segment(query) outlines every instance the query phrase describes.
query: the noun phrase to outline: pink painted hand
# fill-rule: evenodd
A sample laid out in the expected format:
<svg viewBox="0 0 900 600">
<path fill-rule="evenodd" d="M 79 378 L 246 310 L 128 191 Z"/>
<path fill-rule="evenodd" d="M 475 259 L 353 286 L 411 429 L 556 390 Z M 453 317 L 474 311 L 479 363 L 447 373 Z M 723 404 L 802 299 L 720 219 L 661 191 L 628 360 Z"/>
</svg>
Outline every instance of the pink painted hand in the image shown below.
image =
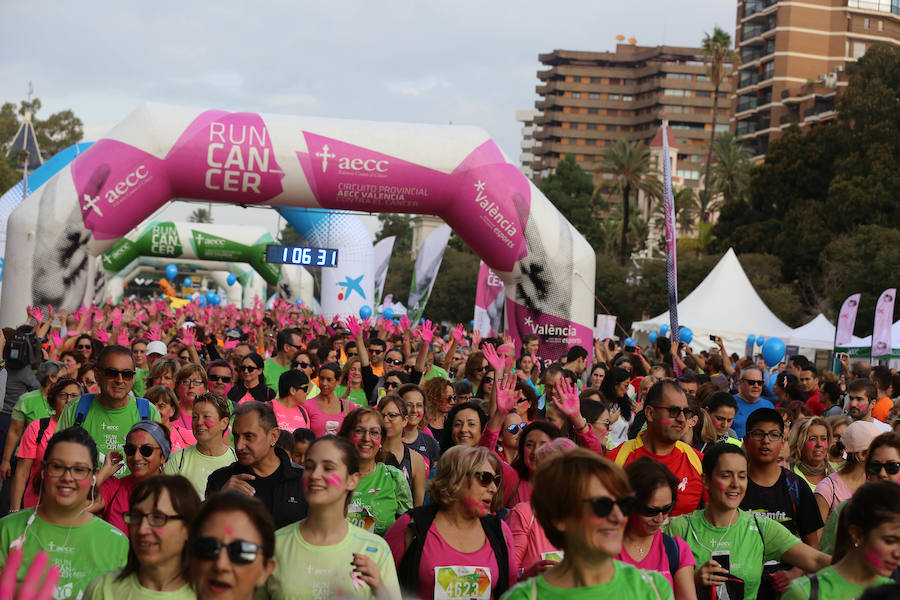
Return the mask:
<svg viewBox="0 0 900 600">
<path fill-rule="evenodd" d="M 505 362 L 504 358 L 497 354 L 496 350 L 492 344 L 484 344 L 482 351 L 489 364 L 495 372 L 495 375 L 498 375 L 505 370 Z"/>
<path fill-rule="evenodd" d="M 53 332 L 50 337 L 50 339 L 52 343 L 55 347 L 59 347 L 62 343 L 62 338 L 59 332 Z"/>
<path fill-rule="evenodd" d="M 351 316 L 347 319 L 346 326 L 350 331 L 352 336 L 356 338 L 360 337 L 362 333 L 362 326 L 359 320 L 355 316 Z"/>
<path fill-rule="evenodd" d="M 110 337 L 109 333 L 104 330 L 95 330 L 93 334 L 94 338 L 104 344 L 108 342 Z"/>
<path fill-rule="evenodd" d="M 187 327 L 183 329 L 181 337 L 184 344 L 189 347 L 196 344 L 196 335 L 193 327 Z"/>
<path fill-rule="evenodd" d="M 482 336 L 479 330 L 473 330 L 472 341 L 472 345 L 474 349 L 478 350 L 482 339 Z"/>
<path fill-rule="evenodd" d="M 577 390 L 577 387 L 564 377 L 561 377 L 555 386 L 556 393 L 553 398 L 554 404 L 558 410 L 568 417 L 570 421 L 575 422 L 581 419 L 580 410 L 580 401 Z"/>
<path fill-rule="evenodd" d="M 117 343 L 122 346 L 130 347 L 131 342 L 128 330 L 124 328 L 119 330 L 117 337 Z"/>
<path fill-rule="evenodd" d="M 403 332 L 409 330 L 411 326 L 411 323 L 408 317 L 409 316 L 405 314 L 401 316 L 399 324 L 402 333 Z"/>
<path fill-rule="evenodd" d="M 149 337 L 151 341 L 161 341 L 161 330 L 159 325 L 154 325 L 150 328 Z"/>
<path fill-rule="evenodd" d="M 456 340 L 459 345 L 464 346 L 465 344 L 465 338 L 464 340 L 465 330 L 463 324 L 458 324 L 454 330 L 451 335 L 454 340 Z"/>
<path fill-rule="evenodd" d="M 224 347 L 225 350 L 230 350 L 234 348 L 239 344 L 239 340 L 230 340 L 225 342 Z"/>
<path fill-rule="evenodd" d="M 15 548 L 10 550 L 0 576 L 0 598 L 5 598 L 9 600 L 49 600 L 53 597 L 60 574 L 58 566 L 50 566 L 45 576 L 44 572 L 50 556 L 44 552 L 37 553 L 33 558 L 20 588 L 16 591 L 17 578 L 24 556 L 22 548 Z"/>
<path fill-rule="evenodd" d="M 121 309 L 115 308 L 112 314 L 112 324 L 115 329 L 121 324 L 123 313 Z"/>
<path fill-rule="evenodd" d="M 432 326 L 432 322 L 430 320 L 426 320 L 420 327 L 419 334 L 425 344 L 430 345 L 434 337 L 435 332 L 437 327 L 436 325 Z"/>
<path fill-rule="evenodd" d="M 497 410 L 504 415 L 514 410 L 519 396 L 516 386 L 516 377 L 509 373 L 505 373 L 498 386 L 496 399 L 497 405 Z"/>
<path fill-rule="evenodd" d="M 42 323 L 44 319 L 44 311 L 39 307 L 33 307 L 31 314 L 38 324 Z"/>
</svg>

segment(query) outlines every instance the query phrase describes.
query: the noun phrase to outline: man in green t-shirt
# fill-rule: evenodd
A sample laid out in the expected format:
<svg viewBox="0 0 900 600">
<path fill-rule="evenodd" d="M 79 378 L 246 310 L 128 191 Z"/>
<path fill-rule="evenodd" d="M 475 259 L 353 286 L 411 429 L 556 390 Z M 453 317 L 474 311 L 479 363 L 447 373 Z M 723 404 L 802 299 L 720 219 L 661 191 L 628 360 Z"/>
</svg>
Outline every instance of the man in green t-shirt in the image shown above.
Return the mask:
<svg viewBox="0 0 900 600">
<path fill-rule="evenodd" d="M 135 373 L 133 356 L 128 348 L 117 345 L 108 345 L 98 355 L 97 379 L 100 391 L 93 399 L 81 425 L 95 441 L 99 450 L 101 464 L 105 459 L 106 454 L 112 450 L 122 451 L 127 433 L 140 418 L 137 401 L 131 394 Z M 73 400 L 67 404 L 60 417 L 56 430 L 60 431 L 76 424 L 76 415 L 80 400 Z M 156 407 L 150 403 L 149 410 L 151 420 L 157 421 L 161 418 Z"/>
<path fill-rule="evenodd" d="M 302 348 L 301 343 L 301 332 L 295 328 L 286 328 L 278 333 L 276 338 L 277 354 L 264 362 L 264 366 L 263 373 L 265 377 L 266 385 L 278 394 L 278 384 L 281 374 L 288 370 L 292 362 L 299 353 Z"/>
</svg>

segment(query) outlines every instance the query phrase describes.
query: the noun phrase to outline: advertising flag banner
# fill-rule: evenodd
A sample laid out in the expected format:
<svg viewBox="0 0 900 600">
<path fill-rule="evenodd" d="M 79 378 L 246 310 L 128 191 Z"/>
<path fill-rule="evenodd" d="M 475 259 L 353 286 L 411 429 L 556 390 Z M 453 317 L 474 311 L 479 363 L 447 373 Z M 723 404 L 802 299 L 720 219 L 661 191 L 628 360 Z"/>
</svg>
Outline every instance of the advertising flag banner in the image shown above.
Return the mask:
<svg viewBox="0 0 900 600">
<path fill-rule="evenodd" d="M 421 318 L 435 282 L 450 235 L 452 229 L 447 225 L 442 225 L 430 233 L 424 241 L 418 253 L 408 301 L 410 319 L 415 323 Z"/>
<path fill-rule="evenodd" d="M 874 359 L 890 357 L 892 353 L 892 328 L 894 307 L 894 303 L 896 295 L 896 288 L 889 288 L 880 295 L 876 305 L 876 310 L 874 318 L 874 327 L 872 339 L 871 354 L 871 358 Z"/>
<path fill-rule="evenodd" d="M 598 340 L 612 339 L 615 334 L 616 315 L 601 314 L 597 314 L 594 331 L 594 338 Z"/>
<path fill-rule="evenodd" d="M 373 248 L 375 269 L 374 284 L 374 307 L 380 306 L 382 296 L 389 264 L 396 236 L 390 236 L 379 241 Z"/>
<path fill-rule="evenodd" d="M 499 333 L 502 325 L 505 286 L 501 279 L 481 260 L 479 267 L 474 314 L 474 329 L 479 331 L 483 337 L 493 337 Z"/>
<path fill-rule="evenodd" d="M 668 123 L 664 121 L 662 127 L 663 153 L 664 199 L 665 221 L 666 263 L 668 298 L 670 317 L 671 339 L 672 343 L 677 345 L 679 340 L 677 282 L 676 240 L 674 201 L 672 183 L 671 162 L 669 157 L 668 130 Z"/>
<path fill-rule="evenodd" d="M 837 347 L 844 346 L 851 342 L 861 295 L 859 292 L 846 298 L 841 307 L 837 323 L 835 341 L 834 345 Z"/>
</svg>

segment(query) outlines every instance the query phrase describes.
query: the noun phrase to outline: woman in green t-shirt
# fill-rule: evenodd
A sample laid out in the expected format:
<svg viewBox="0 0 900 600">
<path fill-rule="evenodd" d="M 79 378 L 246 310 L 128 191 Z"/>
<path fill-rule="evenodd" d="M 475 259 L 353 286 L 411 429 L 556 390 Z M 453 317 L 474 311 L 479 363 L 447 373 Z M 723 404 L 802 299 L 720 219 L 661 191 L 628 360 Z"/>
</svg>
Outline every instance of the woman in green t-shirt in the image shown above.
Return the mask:
<svg viewBox="0 0 900 600">
<path fill-rule="evenodd" d="M 346 416 L 339 432 L 339 437 L 349 440 L 360 455 L 360 481 L 353 494 L 348 512 L 348 519 L 350 523 L 381 536 L 402 514 L 413 507 L 411 490 L 408 481 L 399 469 L 384 464 L 385 453 L 383 447 L 386 430 L 383 416 L 377 409 L 367 407 L 355 409 Z"/>
<path fill-rule="evenodd" d="M 136 485 L 130 498 L 129 510 L 124 515 L 129 531 L 131 543 L 126 564 L 123 569 L 110 572 L 94 580 L 85 591 L 85 600 L 123 599 L 136 600 L 191 600 L 196 597 L 186 578 L 187 563 L 184 559 L 184 550 L 188 540 L 188 526 L 200 511 L 201 501 L 188 479 L 180 476 L 163 475 L 146 480 Z"/>
<path fill-rule="evenodd" d="M 368 406 L 368 401 L 363 386 L 362 369 L 361 360 L 355 357 L 348 360 L 344 366 L 341 373 L 339 384 L 335 389 L 334 394 L 339 398 L 353 402 L 358 407 L 363 407 Z"/>
<path fill-rule="evenodd" d="M 577 600 L 593 598 L 627 598 L 631 600 L 673 600 L 673 591 L 667 580 L 659 573 L 641 570 L 612 558 L 621 552 L 625 527 L 634 503 L 632 489 L 623 469 L 590 450 L 578 448 L 546 458 L 541 462 L 534 476 L 534 492 L 531 499 L 535 515 L 550 543 L 564 552 L 562 561 L 536 577 L 519 583 L 504 596 L 504 600 L 526 600 L 530 598 Z"/>
<path fill-rule="evenodd" d="M 54 434 L 49 442 L 43 459 L 40 474 L 35 483 L 39 491 L 39 501 L 37 507 L 14 512 L 0 520 L 0 564 L 4 563 L 10 550 L 20 548 L 24 553 L 24 560 L 17 576 L 21 582 L 28 568 L 39 552 L 47 552 L 51 566 L 55 565 L 61 573 L 56 594 L 57 598 L 77 598 L 92 580 L 102 574 L 125 564 L 128 548 L 128 539 L 116 528 L 90 513 L 88 509 L 96 499 L 95 481 L 97 470 L 98 452 L 96 443 L 82 427 L 72 427 Z"/>
<path fill-rule="evenodd" d="M 882 481 L 866 483 L 855 492 L 843 512 L 833 564 L 810 576 L 795 580 L 782 596 L 782 600 L 808 600 L 812 597 L 811 590 L 815 585 L 818 600 L 855 600 L 868 588 L 892 583 L 891 574 L 900 564 L 900 487 L 894 483 Z"/>
</svg>

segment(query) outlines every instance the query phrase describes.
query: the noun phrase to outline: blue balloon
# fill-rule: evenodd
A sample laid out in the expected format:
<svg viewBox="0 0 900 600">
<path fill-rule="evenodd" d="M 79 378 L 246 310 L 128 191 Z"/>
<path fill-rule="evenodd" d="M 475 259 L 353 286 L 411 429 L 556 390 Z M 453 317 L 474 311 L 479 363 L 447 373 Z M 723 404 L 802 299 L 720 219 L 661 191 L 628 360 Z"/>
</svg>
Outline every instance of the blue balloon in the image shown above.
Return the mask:
<svg viewBox="0 0 900 600">
<path fill-rule="evenodd" d="M 207 301 L 211 303 L 212 299 L 217 295 L 215 291 L 211 290 L 208 290 L 205 295 Z"/>
<path fill-rule="evenodd" d="M 475 323 L 474 319 L 472 320 L 470 320 L 470 327 L 474 327 Z"/>
<path fill-rule="evenodd" d="M 693 333 L 691 329 L 687 327 L 680 327 L 679 332 L 679 341 L 686 344 L 690 344 L 693 337 Z"/>
<path fill-rule="evenodd" d="M 218 306 L 222 303 L 222 298 L 219 294 L 215 294 L 214 298 L 213 299 L 213 306 Z"/>
<path fill-rule="evenodd" d="M 173 264 L 168 264 L 165 270 L 166 276 L 169 281 L 173 281 L 177 277 L 178 271 L 177 267 Z"/>
<path fill-rule="evenodd" d="M 201 307 L 205 307 L 207 303 L 206 298 L 202 295 L 199 294 L 194 297 L 197 302 Z"/>
<path fill-rule="evenodd" d="M 660 327 L 659 333 L 664 336 L 668 333 L 669 329 L 669 325 L 664 323 Z"/>
<path fill-rule="evenodd" d="M 186 277 L 183 282 L 184 286 L 187 287 L 192 287 L 192 283 L 193 283 L 190 277 Z"/>
<path fill-rule="evenodd" d="M 193 301 L 194 294 L 187 294 L 185 298 L 189 301 Z"/>
<path fill-rule="evenodd" d="M 749 334 L 747 338 L 747 344 L 752 345 L 754 344 L 756 337 L 754 334 Z"/>
<path fill-rule="evenodd" d="M 652 330 L 649 334 L 649 340 L 651 344 L 656 342 L 655 341 L 657 340 L 658 336 L 657 332 L 653 331 Z"/>
<path fill-rule="evenodd" d="M 237 280 L 237 276 L 233 273 L 229 273 L 226 279 L 228 285 L 231 286 L 235 284 Z"/>
<path fill-rule="evenodd" d="M 298 307 L 302 306 L 303 302 L 303 300 L 301 299 L 297 299 L 296 304 Z"/>
<path fill-rule="evenodd" d="M 777 338 L 770 338 L 764 342 L 762 349 L 762 357 L 766 364 L 771 367 L 775 366 L 781 362 L 784 357 L 786 349 L 784 342 Z"/>
<path fill-rule="evenodd" d="M 624 345 L 628 347 L 633 347 L 637 346 L 637 344 L 635 340 L 631 337 L 627 337 L 624 342 Z"/>
<path fill-rule="evenodd" d="M 365 305 L 360 308 L 359 313 L 360 317 L 364 319 L 371 317 L 372 313 L 372 309 L 369 305 Z"/>
<path fill-rule="evenodd" d="M 755 342 L 757 346 L 762 347 L 764 344 L 766 340 L 763 336 L 758 336 L 755 341 Z"/>
<path fill-rule="evenodd" d="M 383 317 L 388 320 L 393 319 L 394 315 L 394 311 L 392 307 L 386 307 L 383 311 Z"/>
</svg>

